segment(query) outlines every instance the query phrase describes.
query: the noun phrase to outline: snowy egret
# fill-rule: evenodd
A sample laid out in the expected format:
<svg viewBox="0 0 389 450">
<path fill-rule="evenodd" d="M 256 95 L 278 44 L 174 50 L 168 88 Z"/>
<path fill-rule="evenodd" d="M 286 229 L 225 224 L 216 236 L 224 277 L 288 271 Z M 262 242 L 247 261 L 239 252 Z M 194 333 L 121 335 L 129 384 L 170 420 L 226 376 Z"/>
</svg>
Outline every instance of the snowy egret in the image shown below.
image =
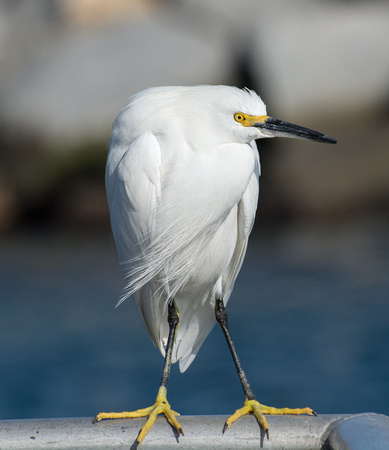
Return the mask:
<svg viewBox="0 0 389 450">
<path fill-rule="evenodd" d="M 164 357 L 163 372 L 155 404 L 150 407 L 132 412 L 98 414 L 94 420 L 149 416 L 134 444 L 139 446 L 158 415 L 162 412 L 179 434 L 183 432 L 167 400 L 167 387 L 171 364 L 178 361 L 182 373 L 190 366 L 203 342 L 217 321 L 221 327 L 231 352 L 245 395 L 244 406 L 226 421 L 223 432 L 242 415 L 253 413 L 267 435 L 268 427 L 264 414 L 315 414 L 311 409 L 270 408 L 257 401 L 244 373 L 228 328 L 225 306 L 229 299 L 244 257 L 257 206 L 259 187 L 260 164 L 255 140 L 274 136 L 306 139 L 326 143 L 337 143 L 334 139 L 321 133 L 267 116 L 265 105 L 257 94 L 250 90 L 224 86 L 198 86 L 194 87 L 162 87 L 148 89 L 133 96 L 127 106 L 122 109 L 114 123 L 106 169 L 106 186 L 113 233 L 126 284 L 120 303 L 132 295 L 152 340 Z"/>
</svg>

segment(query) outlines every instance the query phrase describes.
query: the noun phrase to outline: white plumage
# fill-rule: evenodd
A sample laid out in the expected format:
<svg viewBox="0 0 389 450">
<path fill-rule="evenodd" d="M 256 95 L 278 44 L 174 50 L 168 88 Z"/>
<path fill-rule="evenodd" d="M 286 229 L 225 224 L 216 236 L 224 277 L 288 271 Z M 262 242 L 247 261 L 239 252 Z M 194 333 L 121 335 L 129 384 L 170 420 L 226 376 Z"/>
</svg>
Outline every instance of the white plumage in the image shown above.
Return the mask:
<svg viewBox="0 0 389 450">
<path fill-rule="evenodd" d="M 266 116 L 266 108 L 260 97 L 252 91 L 223 86 L 152 88 L 133 96 L 127 106 L 122 109 L 114 123 L 106 171 L 106 185 L 113 232 L 126 283 L 121 302 L 132 294 L 152 340 L 164 356 L 168 333 L 166 302 L 174 298 L 180 314 L 180 320 L 173 352 L 173 362 L 179 361 L 182 373 L 188 368 L 215 323 L 215 297 L 222 298 L 227 303 L 244 257 L 257 206 L 260 168 L 259 158 L 254 139 L 271 136 L 266 130 L 256 127 L 244 127 L 233 118 L 240 111 L 255 116 Z"/>
<path fill-rule="evenodd" d="M 183 435 L 183 431 L 167 399 L 167 389 L 171 363 L 178 361 L 182 372 L 188 368 L 217 320 L 230 350 L 245 396 L 244 406 L 236 411 L 224 424 L 223 432 L 241 416 L 252 413 L 267 436 L 269 427 L 264 414 L 315 414 L 311 408 L 293 409 L 268 407 L 258 402 L 244 372 L 229 330 L 225 308 L 242 264 L 255 215 L 258 200 L 260 165 L 255 139 L 278 136 L 307 139 L 327 143 L 337 143 L 334 139 L 321 133 L 267 116 L 264 102 L 252 91 L 223 86 L 152 88 L 133 96 L 127 106 L 121 110 L 114 123 L 106 169 L 106 185 L 113 232 L 126 284 L 120 303 L 132 294 L 152 340 L 164 356 L 164 365 L 156 401 L 151 407 L 116 413 L 98 413 L 95 420 L 149 416 L 133 444 L 138 449 L 159 414 L 164 414 L 177 433 Z"/>
</svg>

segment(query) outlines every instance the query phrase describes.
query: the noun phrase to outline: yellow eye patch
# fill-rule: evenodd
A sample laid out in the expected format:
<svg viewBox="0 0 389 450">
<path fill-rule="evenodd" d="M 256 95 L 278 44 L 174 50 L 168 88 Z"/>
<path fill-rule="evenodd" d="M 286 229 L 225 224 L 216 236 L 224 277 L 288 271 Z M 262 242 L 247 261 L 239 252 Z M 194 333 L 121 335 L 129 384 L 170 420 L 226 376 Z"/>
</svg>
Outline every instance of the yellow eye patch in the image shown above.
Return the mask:
<svg viewBox="0 0 389 450">
<path fill-rule="evenodd" d="M 239 112 L 238 112 L 234 114 L 234 120 L 239 123 L 246 127 L 250 127 L 255 126 L 255 124 L 267 122 L 265 121 L 268 120 L 269 116 L 254 116 Z"/>
</svg>

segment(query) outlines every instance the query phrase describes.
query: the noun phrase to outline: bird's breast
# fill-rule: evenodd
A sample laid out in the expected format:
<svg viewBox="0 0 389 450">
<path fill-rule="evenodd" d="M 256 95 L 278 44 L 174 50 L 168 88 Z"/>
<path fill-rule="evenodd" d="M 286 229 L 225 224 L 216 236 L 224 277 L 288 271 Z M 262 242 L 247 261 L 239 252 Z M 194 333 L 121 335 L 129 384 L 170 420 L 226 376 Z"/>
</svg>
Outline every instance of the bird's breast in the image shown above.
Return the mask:
<svg viewBox="0 0 389 450">
<path fill-rule="evenodd" d="M 162 153 L 162 174 L 161 178 L 162 188 L 162 198 L 166 200 L 166 204 L 180 204 L 183 212 L 187 207 L 192 211 L 191 216 L 195 213 L 204 216 L 208 215 L 225 216 L 232 207 L 240 201 L 247 186 L 250 178 L 255 169 L 256 160 L 254 150 L 247 144 L 225 144 L 208 149 L 189 150 L 183 146 L 171 157 L 167 156 L 166 161 Z"/>
<path fill-rule="evenodd" d="M 158 235 L 166 237 L 166 253 L 171 256 L 165 270 L 168 278 L 173 279 L 178 272 L 186 280 L 182 287 L 189 290 L 211 289 L 229 263 L 236 247 L 238 235 L 238 205 L 247 187 L 255 168 L 255 157 L 251 146 L 239 145 L 226 145 L 210 152 L 193 152 L 173 162 L 163 176 L 162 192 L 158 218 Z"/>
</svg>

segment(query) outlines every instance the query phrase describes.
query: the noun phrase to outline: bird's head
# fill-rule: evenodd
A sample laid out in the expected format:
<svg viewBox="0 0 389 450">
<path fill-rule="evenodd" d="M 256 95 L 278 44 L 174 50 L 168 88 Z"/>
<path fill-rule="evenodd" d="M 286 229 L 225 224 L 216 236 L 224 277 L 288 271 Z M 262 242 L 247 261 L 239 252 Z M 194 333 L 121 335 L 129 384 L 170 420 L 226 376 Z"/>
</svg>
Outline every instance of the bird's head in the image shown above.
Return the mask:
<svg viewBox="0 0 389 450">
<path fill-rule="evenodd" d="M 273 137 L 282 137 L 303 139 L 326 143 L 336 143 L 336 140 L 322 133 L 268 116 L 266 110 L 266 106 L 258 95 L 253 91 L 246 89 L 241 90 L 236 88 L 223 86 L 208 86 L 204 89 L 211 88 L 207 93 L 208 97 L 208 101 L 212 102 L 214 111 L 215 121 L 221 121 L 224 125 L 225 130 L 229 129 L 236 140 L 243 142 L 247 142 L 257 139 Z"/>
<path fill-rule="evenodd" d="M 150 88 L 132 97 L 130 104 L 124 108 L 119 118 L 124 123 L 131 123 L 133 127 L 123 126 L 119 128 L 125 132 L 132 133 L 135 128 L 138 132 L 151 131 L 157 136 L 167 135 L 181 137 L 196 148 L 207 148 L 230 142 L 248 143 L 257 139 L 273 137 L 284 137 L 304 139 L 327 143 L 336 143 L 335 139 L 316 131 L 276 119 L 268 116 L 265 105 L 259 96 L 252 90 L 226 86 L 209 86 L 205 85 L 190 87 L 168 87 Z"/>
</svg>

